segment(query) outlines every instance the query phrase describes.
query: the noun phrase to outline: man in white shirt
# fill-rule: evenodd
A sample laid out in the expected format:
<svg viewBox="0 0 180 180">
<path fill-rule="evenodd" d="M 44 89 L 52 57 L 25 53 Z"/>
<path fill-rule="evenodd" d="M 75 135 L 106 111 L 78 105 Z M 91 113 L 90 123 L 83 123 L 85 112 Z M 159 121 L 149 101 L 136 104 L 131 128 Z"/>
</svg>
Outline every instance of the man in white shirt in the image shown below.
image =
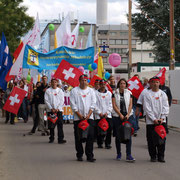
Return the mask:
<svg viewBox="0 0 180 180">
<path fill-rule="evenodd" d="M 105 118 L 107 121 L 109 125 L 109 127 L 105 136 L 105 148 L 107 149 L 111 149 L 111 143 L 112 125 L 112 118 L 111 113 L 113 108 L 112 105 L 112 96 L 111 92 L 106 90 L 106 83 L 108 83 L 104 80 L 100 80 L 99 85 L 100 83 L 100 88 L 96 93 L 96 105 L 95 116 L 97 129 L 99 129 L 98 124 L 101 119 Z M 103 144 L 104 135 L 103 137 L 100 133 L 101 132 L 97 132 L 97 140 L 98 148 L 103 148 L 102 144 Z"/>
<path fill-rule="evenodd" d="M 83 149 L 82 140 L 79 136 L 79 129 L 78 124 L 83 120 L 87 120 L 89 124 L 88 134 L 87 136 L 85 148 L 85 153 L 87 157 L 87 161 L 92 162 L 93 162 L 97 159 L 94 159 L 93 149 L 94 133 L 94 127 L 93 112 L 95 108 L 96 103 L 96 99 L 95 94 L 93 89 L 88 87 L 88 83 L 87 82 L 88 78 L 87 75 L 81 75 L 79 79 L 80 84 L 79 87 L 76 87 L 71 90 L 70 97 L 70 101 L 72 110 L 74 114 L 74 127 L 75 145 L 76 149 L 77 153 L 76 152 L 77 160 L 79 161 L 83 161 L 83 155 L 84 151 Z"/>
<path fill-rule="evenodd" d="M 58 83 L 58 80 L 54 78 L 51 81 L 51 87 L 46 90 L 44 98 L 45 98 L 45 103 L 47 107 L 48 111 L 48 116 L 56 115 L 54 116 L 56 117 L 57 115 L 57 121 L 54 123 L 50 121 L 49 120 L 48 124 L 50 131 L 49 143 L 53 143 L 54 141 L 54 130 L 56 125 L 57 125 L 58 135 L 58 143 L 61 144 L 66 143 L 66 140 L 64 140 L 63 123 L 63 118 L 62 114 L 64 102 L 64 95 L 63 90 L 57 87 Z"/>
<path fill-rule="evenodd" d="M 169 107 L 167 95 L 161 90 L 159 89 L 160 81 L 159 77 L 153 77 L 152 80 L 152 89 L 149 90 L 146 94 L 144 98 L 144 104 L 143 104 L 146 115 L 146 125 L 148 148 L 149 153 L 151 160 L 151 162 L 156 162 L 157 160 L 160 162 L 165 162 L 164 157 L 165 147 L 165 143 L 161 145 L 155 145 L 153 141 L 153 137 L 154 129 L 156 125 L 161 124 L 165 127 L 166 125 L 166 117 L 168 116 L 169 112 Z"/>
</svg>

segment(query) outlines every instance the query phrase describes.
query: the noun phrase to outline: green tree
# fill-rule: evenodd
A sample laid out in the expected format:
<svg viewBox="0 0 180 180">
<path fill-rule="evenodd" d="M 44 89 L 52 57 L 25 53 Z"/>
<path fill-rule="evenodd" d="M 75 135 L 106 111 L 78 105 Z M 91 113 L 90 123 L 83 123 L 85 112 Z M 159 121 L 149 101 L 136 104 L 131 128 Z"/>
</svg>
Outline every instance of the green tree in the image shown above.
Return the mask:
<svg viewBox="0 0 180 180">
<path fill-rule="evenodd" d="M 135 0 L 137 1 L 139 5 L 140 13 L 136 13 L 132 14 L 132 26 L 135 30 L 136 31 L 138 38 L 139 36 L 142 42 L 148 41 L 147 42 L 153 41 L 154 43 L 154 53 L 156 56 L 156 60 L 159 62 L 168 62 L 170 58 L 170 36 L 166 33 L 160 28 L 162 27 L 166 32 L 169 32 L 170 27 L 169 18 L 169 0 Z M 180 38 L 180 0 L 174 0 L 174 19 L 175 31 L 175 35 L 179 40 Z M 175 60 L 180 62 L 180 41 L 176 40 L 175 41 Z M 151 20 L 152 20 L 157 24 L 160 26 L 159 28 L 158 26 L 152 23 Z"/>
<path fill-rule="evenodd" d="M 24 6 L 20 5 L 23 3 L 23 0 L 0 0 L 0 38 L 3 31 L 5 35 L 11 52 L 12 54 L 18 46 L 20 42 L 20 38 L 24 36 L 32 27 L 34 22 L 34 19 L 26 14 L 26 12 L 28 8 Z"/>
</svg>

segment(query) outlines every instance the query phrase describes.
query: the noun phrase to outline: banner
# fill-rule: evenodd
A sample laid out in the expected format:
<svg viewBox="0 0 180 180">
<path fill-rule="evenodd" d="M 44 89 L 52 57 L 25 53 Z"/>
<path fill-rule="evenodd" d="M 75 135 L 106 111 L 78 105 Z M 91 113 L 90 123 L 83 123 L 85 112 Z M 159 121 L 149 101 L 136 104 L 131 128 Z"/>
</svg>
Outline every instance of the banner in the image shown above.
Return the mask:
<svg viewBox="0 0 180 180">
<path fill-rule="evenodd" d="M 65 102 L 64 100 L 63 114 L 63 120 L 73 120 L 74 118 L 72 110 L 70 106 L 70 92 L 64 92 L 64 96 Z"/>
<path fill-rule="evenodd" d="M 70 63 L 71 64 L 76 67 L 82 66 L 86 69 L 88 69 L 88 65 L 93 63 L 94 61 L 94 47 L 92 47 L 82 50 L 69 48 L 63 46 L 53 50 L 45 54 L 38 51 L 28 45 L 26 45 L 24 53 L 23 62 L 23 68 L 30 69 L 49 70 L 56 70 L 62 60 L 63 59 Z"/>
</svg>

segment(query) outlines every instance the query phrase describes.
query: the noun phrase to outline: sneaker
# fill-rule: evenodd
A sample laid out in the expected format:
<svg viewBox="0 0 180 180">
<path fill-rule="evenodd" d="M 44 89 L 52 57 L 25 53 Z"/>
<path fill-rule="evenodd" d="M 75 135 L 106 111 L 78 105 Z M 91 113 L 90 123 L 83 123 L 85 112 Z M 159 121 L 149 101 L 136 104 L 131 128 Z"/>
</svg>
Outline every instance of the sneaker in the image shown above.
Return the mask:
<svg viewBox="0 0 180 180">
<path fill-rule="evenodd" d="M 110 145 L 106 145 L 105 148 L 107 149 L 111 149 L 113 147 Z"/>
<path fill-rule="evenodd" d="M 87 161 L 90 162 L 95 162 L 97 160 L 94 158 L 87 158 Z"/>
<path fill-rule="evenodd" d="M 81 157 L 79 157 L 78 156 L 77 161 L 83 161 L 83 158 Z"/>
<path fill-rule="evenodd" d="M 66 143 L 66 140 L 62 140 L 58 141 L 58 144 L 62 144 Z"/>
<path fill-rule="evenodd" d="M 157 162 L 157 159 L 155 158 L 151 158 L 150 161 L 153 162 Z"/>
<path fill-rule="evenodd" d="M 121 153 L 117 155 L 116 160 L 120 161 L 121 159 Z"/>
<path fill-rule="evenodd" d="M 134 162 L 135 160 L 135 158 L 134 158 L 130 155 L 126 157 L 126 161 L 129 162 Z"/>
<path fill-rule="evenodd" d="M 102 148 L 104 147 L 100 144 L 99 143 L 98 148 Z"/>
</svg>

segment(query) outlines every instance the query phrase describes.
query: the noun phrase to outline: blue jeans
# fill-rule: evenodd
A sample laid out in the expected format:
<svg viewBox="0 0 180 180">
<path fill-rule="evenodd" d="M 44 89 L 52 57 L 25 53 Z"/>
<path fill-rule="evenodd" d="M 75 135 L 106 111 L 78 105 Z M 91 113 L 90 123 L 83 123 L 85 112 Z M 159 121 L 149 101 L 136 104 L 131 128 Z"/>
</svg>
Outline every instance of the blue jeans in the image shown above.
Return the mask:
<svg viewBox="0 0 180 180">
<path fill-rule="evenodd" d="M 115 141 L 117 154 L 120 154 L 121 152 L 121 143 L 119 139 L 118 139 L 116 135 L 118 134 L 115 132 Z M 114 122 L 115 127 L 114 130 L 117 131 L 122 122 L 119 117 L 113 117 L 115 124 Z M 131 151 L 132 139 L 130 139 L 126 144 L 126 152 L 127 156 L 131 155 Z M 133 119 L 133 115 L 130 116 L 128 121 L 131 123 L 132 122 L 134 118 Z"/>
<path fill-rule="evenodd" d="M 134 129 L 135 134 L 138 130 L 139 128 L 139 114 L 137 117 L 135 114 L 136 109 L 136 105 L 133 105 L 133 118 L 132 122 L 130 122 L 132 125 Z"/>
</svg>

